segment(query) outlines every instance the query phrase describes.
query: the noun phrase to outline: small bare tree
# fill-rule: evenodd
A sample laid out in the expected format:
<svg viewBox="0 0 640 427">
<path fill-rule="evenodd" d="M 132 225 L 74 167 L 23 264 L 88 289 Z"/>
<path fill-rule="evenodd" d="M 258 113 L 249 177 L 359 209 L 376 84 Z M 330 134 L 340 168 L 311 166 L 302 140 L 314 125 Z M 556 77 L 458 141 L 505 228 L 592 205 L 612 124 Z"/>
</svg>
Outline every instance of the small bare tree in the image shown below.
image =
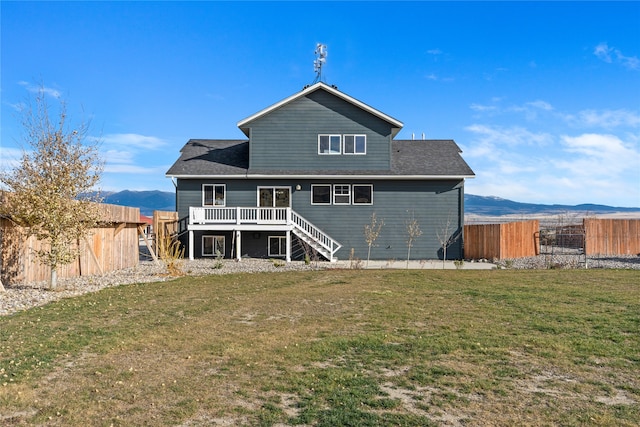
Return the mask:
<svg viewBox="0 0 640 427">
<path fill-rule="evenodd" d="M 441 247 L 443 250 L 443 261 L 442 265 L 444 270 L 445 265 L 445 261 L 447 257 L 447 251 L 448 247 L 452 245 L 461 235 L 457 233 L 453 233 L 454 229 L 453 220 L 450 212 L 445 222 L 442 223 L 440 229 L 436 231 L 436 235 Z"/>
<path fill-rule="evenodd" d="M 407 211 L 409 215 L 408 219 L 405 222 L 407 237 L 406 241 L 408 249 L 406 267 L 408 270 L 410 257 L 411 248 L 415 240 L 422 235 L 422 230 L 421 230 L 418 222 L 415 218 L 413 211 Z"/>
<path fill-rule="evenodd" d="M 384 220 L 382 219 L 378 220 L 375 212 L 373 212 L 370 218 L 370 223 L 364 226 L 364 230 L 365 240 L 368 245 L 368 250 L 367 261 L 366 266 L 368 267 L 370 257 L 371 247 L 375 246 L 375 242 L 379 236 L 381 230 L 384 225 Z"/>
<path fill-rule="evenodd" d="M 43 87 L 35 97 L 35 104 L 29 101 L 29 106 L 22 111 L 22 125 L 24 134 L 21 141 L 23 154 L 16 167 L 0 171 L 0 183 L 9 191 L 0 213 L 9 217 L 29 234 L 46 244 L 35 253 L 40 262 L 50 267 L 51 271 L 49 286 L 52 290 L 57 287 L 57 268 L 70 263 L 78 256 L 79 243 L 100 220 L 99 197 L 95 187 L 99 181 L 103 163 L 99 157 L 97 142 L 85 143 L 88 126 L 85 122 L 72 129 L 67 122 L 66 104 L 60 100 L 57 117 L 50 117 L 51 112 Z"/>
</svg>

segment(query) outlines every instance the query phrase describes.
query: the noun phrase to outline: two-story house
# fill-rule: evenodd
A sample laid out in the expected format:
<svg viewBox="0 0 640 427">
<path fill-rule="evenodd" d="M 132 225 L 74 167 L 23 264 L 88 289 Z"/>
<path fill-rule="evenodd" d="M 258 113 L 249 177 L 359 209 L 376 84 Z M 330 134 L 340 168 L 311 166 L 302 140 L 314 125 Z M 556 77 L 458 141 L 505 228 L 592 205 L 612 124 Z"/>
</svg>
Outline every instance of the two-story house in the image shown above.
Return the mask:
<svg viewBox="0 0 640 427">
<path fill-rule="evenodd" d="M 349 96 L 335 88 L 320 81 L 238 122 L 238 127 L 247 137 L 241 140 L 191 140 L 182 148 L 180 157 L 166 174 L 176 180 L 176 200 L 180 221 L 180 235 L 190 258 L 222 255 L 226 257 L 281 257 L 287 260 L 303 258 L 305 253 L 320 254 L 328 260 L 348 259 L 352 251 L 360 259 L 366 259 L 368 247 L 364 231 L 373 214 L 384 223 L 371 250 L 371 260 L 407 259 L 408 222 L 414 220 L 422 233 L 413 240 L 411 259 L 441 259 L 443 255 L 442 242 L 451 237 L 446 253 L 448 259 L 460 259 L 463 255 L 464 182 L 475 175 L 460 155 L 461 151 L 453 140 L 394 140 L 403 125 L 400 121 Z"/>
</svg>

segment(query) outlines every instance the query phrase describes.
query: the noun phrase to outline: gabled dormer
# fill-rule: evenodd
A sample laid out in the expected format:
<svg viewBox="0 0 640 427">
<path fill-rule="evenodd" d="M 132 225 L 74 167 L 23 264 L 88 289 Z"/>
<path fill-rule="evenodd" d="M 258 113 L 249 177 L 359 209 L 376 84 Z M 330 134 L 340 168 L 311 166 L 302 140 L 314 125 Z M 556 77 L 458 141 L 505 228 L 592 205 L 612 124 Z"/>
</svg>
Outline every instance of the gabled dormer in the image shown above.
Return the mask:
<svg viewBox="0 0 640 427">
<path fill-rule="evenodd" d="M 342 171 L 346 170 L 383 171 L 391 169 L 391 141 L 403 126 L 401 122 L 341 92 L 335 87 L 319 82 L 238 122 L 238 126 L 249 139 L 249 170 L 305 170 Z"/>
</svg>

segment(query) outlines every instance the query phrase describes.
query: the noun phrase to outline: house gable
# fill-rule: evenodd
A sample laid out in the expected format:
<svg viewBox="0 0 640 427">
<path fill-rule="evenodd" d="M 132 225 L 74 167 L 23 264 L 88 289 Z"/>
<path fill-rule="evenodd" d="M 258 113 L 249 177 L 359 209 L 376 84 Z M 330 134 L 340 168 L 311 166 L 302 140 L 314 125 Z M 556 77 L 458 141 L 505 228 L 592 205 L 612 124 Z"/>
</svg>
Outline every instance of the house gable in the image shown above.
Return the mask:
<svg viewBox="0 0 640 427">
<path fill-rule="evenodd" d="M 284 170 L 294 168 L 298 170 L 389 170 L 391 166 L 390 150 L 391 140 L 402 124 L 395 120 L 351 98 L 324 84 L 317 84 L 286 100 L 276 104 L 242 121 L 238 125 L 250 138 L 250 151 L 249 170 Z M 338 150 L 327 154 L 322 149 L 320 138 L 330 137 L 338 139 Z M 359 152 L 349 151 L 347 139 L 353 140 L 357 135 L 361 143 Z"/>
</svg>

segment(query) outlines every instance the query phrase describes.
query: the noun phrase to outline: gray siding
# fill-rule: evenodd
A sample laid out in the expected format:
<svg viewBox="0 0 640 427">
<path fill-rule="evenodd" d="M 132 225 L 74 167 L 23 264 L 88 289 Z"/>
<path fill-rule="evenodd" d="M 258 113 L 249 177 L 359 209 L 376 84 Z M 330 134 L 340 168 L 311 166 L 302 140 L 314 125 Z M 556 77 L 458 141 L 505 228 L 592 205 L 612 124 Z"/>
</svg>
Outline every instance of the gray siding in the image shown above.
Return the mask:
<svg viewBox="0 0 640 427">
<path fill-rule="evenodd" d="M 411 259 L 442 259 L 442 252 L 437 233 L 442 232 L 446 225 L 447 219 L 451 218 L 451 233 L 458 233 L 462 232 L 463 192 L 463 181 L 360 181 L 331 181 L 331 183 L 370 184 L 374 185 L 373 205 L 351 205 L 347 206 L 335 205 L 325 206 L 309 205 L 310 184 L 323 183 L 318 181 L 309 181 L 303 185 L 303 189 L 293 203 L 300 201 L 294 209 L 343 245 L 337 256 L 341 259 L 348 259 L 352 247 L 357 258 L 367 259 L 367 246 L 364 235 L 364 226 L 370 223 L 370 218 L 373 213 L 384 222 L 380 235 L 371 250 L 371 259 L 384 260 L 406 260 L 407 252 L 407 241 L 406 223 L 411 213 L 417 221 L 423 234 L 417 238 L 411 250 Z M 462 259 L 462 237 L 447 249 L 447 259 Z"/>
<path fill-rule="evenodd" d="M 283 106 L 256 120 L 251 122 L 250 169 L 270 170 L 289 169 L 294 165 L 297 170 L 389 170 L 391 166 L 391 128 L 388 123 L 369 113 L 353 105 L 324 91 L 319 90 Z M 366 155 L 318 155 L 318 138 L 318 134 L 367 134 Z"/>
<path fill-rule="evenodd" d="M 372 212 L 385 222 L 379 237 L 371 251 L 371 259 L 401 261 L 407 259 L 406 222 L 412 212 L 423 233 L 414 243 L 411 252 L 411 259 L 442 259 L 442 249 L 436 233 L 443 231 L 449 218 L 452 222 L 451 233 L 458 233 L 462 231 L 464 180 L 438 181 L 370 181 L 345 180 L 230 180 L 224 181 L 178 180 L 177 205 L 180 218 L 187 218 L 189 206 L 202 206 L 202 183 L 226 184 L 227 195 L 226 206 L 257 206 L 257 186 L 286 186 L 292 189 L 292 208 L 297 212 L 343 245 L 337 255 L 339 259 L 348 259 L 352 247 L 356 257 L 364 260 L 367 256 L 367 246 L 364 235 L 364 225 L 369 224 Z M 373 205 L 311 205 L 311 184 L 373 184 Z M 267 236 L 279 234 L 266 232 L 256 233 L 243 233 L 242 253 L 253 257 L 266 256 Z M 462 259 L 462 237 L 447 249 L 447 259 Z M 195 255 L 200 256 L 201 233 L 195 239 Z M 230 255 L 231 237 L 227 237 L 226 257 Z M 218 235 L 214 230 L 205 234 Z M 294 190 L 298 184 L 302 190 Z"/>
</svg>

